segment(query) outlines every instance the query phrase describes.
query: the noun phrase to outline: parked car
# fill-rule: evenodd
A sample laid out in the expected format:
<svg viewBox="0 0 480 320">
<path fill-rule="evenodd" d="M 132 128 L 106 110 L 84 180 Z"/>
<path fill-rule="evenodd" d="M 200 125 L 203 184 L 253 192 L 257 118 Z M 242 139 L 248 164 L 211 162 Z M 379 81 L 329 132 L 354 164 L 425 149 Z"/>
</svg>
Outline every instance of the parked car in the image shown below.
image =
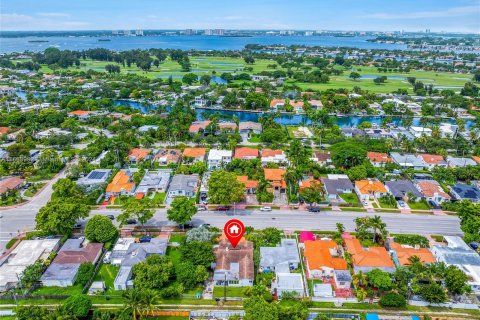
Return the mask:
<svg viewBox="0 0 480 320">
<path fill-rule="evenodd" d="M 74 225 L 74 229 L 78 229 L 82 228 L 82 224 L 80 223 L 75 223 Z"/>
<path fill-rule="evenodd" d="M 478 250 L 479 249 L 479 245 L 477 242 L 473 242 L 468 245 L 474 250 Z"/>
<path fill-rule="evenodd" d="M 216 211 L 226 211 L 230 210 L 230 206 L 218 206 L 216 209 Z"/>
<path fill-rule="evenodd" d="M 115 220 L 115 217 L 113 215 L 109 214 L 110 215 L 105 216 L 112 220 Z"/>
<path fill-rule="evenodd" d="M 204 224 L 199 225 L 199 228 L 210 228 L 211 226 L 211 224 L 206 223 Z"/>
<path fill-rule="evenodd" d="M 311 206 L 306 209 L 310 212 L 319 212 L 322 210 L 320 209 L 322 208 L 318 207 Z"/>
<path fill-rule="evenodd" d="M 405 208 L 406 207 L 406 203 L 404 201 L 400 200 L 399 199 L 398 203 L 401 208 Z"/>
<path fill-rule="evenodd" d="M 147 243 L 151 241 L 152 237 L 150 236 L 144 236 L 140 238 L 139 241 L 141 243 Z"/>
<path fill-rule="evenodd" d="M 272 211 L 272 208 L 268 206 L 263 206 L 265 207 L 260 208 L 260 211 L 264 212 L 268 212 Z"/>
<path fill-rule="evenodd" d="M 135 219 L 130 219 L 125 222 L 128 224 L 137 224 L 137 220 Z"/>
<path fill-rule="evenodd" d="M 106 263 L 107 264 L 111 262 L 111 253 L 109 250 L 105 255 L 103 259 L 103 263 Z"/>
<path fill-rule="evenodd" d="M 197 209 L 199 211 L 207 211 L 208 210 L 206 206 L 198 206 Z"/>
</svg>

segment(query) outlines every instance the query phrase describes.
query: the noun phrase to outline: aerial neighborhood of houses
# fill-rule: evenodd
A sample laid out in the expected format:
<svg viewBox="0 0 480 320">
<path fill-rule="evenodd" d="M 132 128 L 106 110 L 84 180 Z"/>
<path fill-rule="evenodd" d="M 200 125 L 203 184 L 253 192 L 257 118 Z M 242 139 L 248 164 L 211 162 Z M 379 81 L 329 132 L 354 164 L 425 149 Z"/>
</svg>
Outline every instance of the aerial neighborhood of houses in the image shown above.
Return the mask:
<svg viewBox="0 0 480 320">
<path fill-rule="evenodd" d="M 437 311 L 471 319 L 480 315 L 480 89 L 470 79 L 474 73 L 480 82 L 480 58 L 436 52 L 435 59 L 452 63 L 433 62 L 412 51 L 402 58 L 417 61 L 425 71 L 383 51 L 331 49 L 258 45 L 255 49 L 227 53 L 210 64 L 220 65 L 228 59 L 244 62 L 232 73 L 197 73 L 216 52 L 158 49 L 118 52 L 104 49 L 64 52 L 54 48 L 38 53 L 0 55 L 0 299 L 7 306 L 34 304 L 63 308 L 79 298 L 92 303 L 87 314 L 71 319 L 87 319 L 97 311 L 107 316 L 92 319 L 120 319 L 115 312 L 126 309 L 129 317 L 164 317 L 188 310 L 190 319 L 258 319 L 251 315 L 252 306 L 287 314 L 277 319 L 363 319 L 368 308 L 394 317 L 399 309 L 403 320 L 424 312 L 423 320 Z M 377 73 L 406 72 L 399 88 L 387 89 L 381 75 L 368 91 L 357 71 L 363 68 Z M 439 73 L 439 78 L 470 76 L 461 87 L 425 84 L 409 74 Z M 229 219 L 241 219 L 246 227 L 237 245 L 231 243 L 222 228 Z M 156 76 L 148 72 L 162 72 L 162 62 L 180 66 L 182 78 Z M 350 85 L 346 89 L 318 86 L 328 84 L 329 78 L 340 77 Z M 298 306 L 307 310 L 304 318 L 291 316 Z M 92 62 L 101 63 L 102 72 L 84 67 Z M 144 70 L 125 73 L 125 66 Z M 146 310 L 153 305 L 163 305 L 158 311 Z M 227 313 L 212 315 L 215 307 Z M 230 232 L 237 235 L 241 229 L 236 226 Z"/>
</svg>

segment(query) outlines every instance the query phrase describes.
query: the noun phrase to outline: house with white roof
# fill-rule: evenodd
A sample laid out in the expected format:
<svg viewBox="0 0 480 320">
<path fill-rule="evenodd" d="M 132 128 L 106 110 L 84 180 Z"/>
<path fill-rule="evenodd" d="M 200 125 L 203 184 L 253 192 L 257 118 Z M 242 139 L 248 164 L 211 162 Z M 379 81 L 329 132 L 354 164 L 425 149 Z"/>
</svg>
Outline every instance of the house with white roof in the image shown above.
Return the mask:
<svg viewBox="0 0 480 320">
<path fill-rule="evenodd" d="M 232 158 L 232 151 L 230 150 L 223 150 L 211 149 L 209 152 L 207 160 L 208 169 L 210 170 L 214 170 L 222 168 L 225 165 L 231 162 Z"/>
<path fill-rule="evenodd" d="M 431 136 L 432 134 L 432 130 L 429 128 L 423 127 L 414 126 L 410 127 L 410 133 L 416 138 L 418 138 L 422 136 L 422 135 Z"/>
</svg>

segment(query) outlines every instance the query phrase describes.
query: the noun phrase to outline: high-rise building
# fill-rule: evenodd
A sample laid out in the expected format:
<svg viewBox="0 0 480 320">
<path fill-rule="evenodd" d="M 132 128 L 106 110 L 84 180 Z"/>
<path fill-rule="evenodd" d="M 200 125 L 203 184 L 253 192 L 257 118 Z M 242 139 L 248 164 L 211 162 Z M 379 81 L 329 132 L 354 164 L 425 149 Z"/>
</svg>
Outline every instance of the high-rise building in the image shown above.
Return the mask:
<svg viewBox="0 0 480 320">
<path fill-rule="evenodd" d="M 213 30 L 211 29 L 205 29 L 204 31 L 204 35 L 211 36 L 213 34 Z"/>
<path fill-rule="evenodd" d="M 193 29 L 187 29 L 184 31 L 185 35 L 194 35 L 195 33 Z"/>
<path fill-rule="evenodd" d="M 135 35 L 138 36 L 144 36 L 144 31 L 140 29 L 138 29 L 135 31 Z"/>
<path fill-rule="evenodd" d="M 131 34 L 131 30 L 124 30 L 123 32 L 124 36 L 130 36 Z"/>
<path fill-rule="evenodd" d="M 215 29 L 213 32 L 213 34 L 219 36 L 223 36 L 224 34 L 224 29 Z"/>
</svg>

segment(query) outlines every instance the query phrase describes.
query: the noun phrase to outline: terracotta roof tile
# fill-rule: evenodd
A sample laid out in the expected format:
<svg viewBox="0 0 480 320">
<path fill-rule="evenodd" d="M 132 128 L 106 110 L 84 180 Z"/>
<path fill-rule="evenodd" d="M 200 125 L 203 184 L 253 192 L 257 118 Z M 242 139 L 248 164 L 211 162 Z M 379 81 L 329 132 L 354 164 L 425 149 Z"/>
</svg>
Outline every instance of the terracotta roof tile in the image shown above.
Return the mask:
<svg viewBox="0 0 480 320">
<path fill-rule="evenodd" d="M 384 247 L 373 247 L 363 248 L 359 240 L 347 234 L 342 235 L 347 250 L 352 256 L 352 261 L 354 266 L 363 267 L 379 267 L 394 268 L 394 265 L 391 259 L 389 254 Z"/>
<path fill-rule="evenodd" d="M 244 147 L 242 148 L 237 148 L 235 151 L 235 153 L 234 158 L 239 159 L 243 159 L 256 158 L 259 156 L 259 152 L 258 149 Z"/>
<path fill-rule="evenodd" d="M 304 255 L 308 262 L 309 270 L 316 270 L 320 269 L 324 267 L 330 268 L 336 270 L 348 270 L 347 262 L 341 257 L 332 256 L 331 252 L 334 251 L 334 252 L 338 250 L 338 245 L 334 241 L 330 240 L 315 240 L 317 241 L 306 240 L 304 242 L 305 248 Z"/>
<path fill-rule="evenodd" d="M 370 180 L 358 180 L 360 181 L 355 181 L 355 184 L 359 191 L 363 194 L 369 194 L 372 192 L 386 193 L 387 191 L 385 187 L 382 182 L 378 181 Z"/>
<path fill-rule="evenodd" d="M 410 265 L 409 258 L 415 256 L 419 257 L 422 263 L 433 263 L 437 261 L 434 256 L 430 250 L 426 248 L 419 248 L 417 249 L 412 247 L 404 246 L 398 243 L 392 242 L 389 245 L 390 249 L 395 251 L 397 255 L 399 262 L 402 266 Z"/>
<path fill-rule="evenodd" d="M 206 148 L 185 148 L 183 152 L 183 156 L 186 157 L 193 157 L 191 158 L 204 157 L 206 154 Z"/>
<path fill-rule="evenodd" d="M 392 162 L 392 160 L 388 155 L 387 153 L 372 152 L 368 152 L 367 155 L 367 156 L 371 162 L 379 163 L 383 163 Z"/>
</svg>

